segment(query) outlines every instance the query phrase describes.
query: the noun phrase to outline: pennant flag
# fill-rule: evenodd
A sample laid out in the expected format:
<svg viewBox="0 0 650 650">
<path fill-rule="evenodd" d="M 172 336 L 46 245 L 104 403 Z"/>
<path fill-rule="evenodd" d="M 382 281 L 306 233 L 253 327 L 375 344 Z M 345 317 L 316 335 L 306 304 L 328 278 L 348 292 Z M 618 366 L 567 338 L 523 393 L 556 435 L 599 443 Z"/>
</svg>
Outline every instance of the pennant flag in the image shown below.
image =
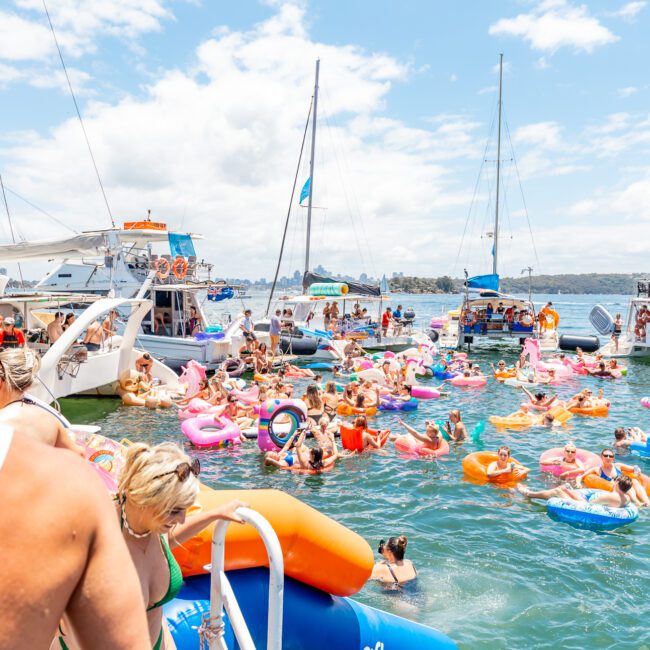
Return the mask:
<svg viewBox="0 0 650 650">
<path fill-rule="evenodd" d="M 300 203 L 301 205 L 305 198 L 309 196 L 311 180 L 310 176 L 305 183 L 301 191 L 299 204 Z"/>
</svg>

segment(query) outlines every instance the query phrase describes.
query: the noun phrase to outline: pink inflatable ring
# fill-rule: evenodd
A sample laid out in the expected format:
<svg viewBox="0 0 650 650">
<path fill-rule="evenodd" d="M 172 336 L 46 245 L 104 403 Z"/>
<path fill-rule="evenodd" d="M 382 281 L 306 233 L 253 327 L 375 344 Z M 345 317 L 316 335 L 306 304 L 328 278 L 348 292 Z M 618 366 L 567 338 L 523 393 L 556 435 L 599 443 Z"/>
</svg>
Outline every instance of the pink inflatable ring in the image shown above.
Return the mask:
<svg viewBox="0 0 650 650">
<path fill-rule="evenodd" d="M 540 457 L 540 471 L 551 473 L 557 478 L 568 470 L 560 465 L 550 464 L 549 461 L 563 459 L 564 455 L 564 447 L 560 447 L 550 449 L 542 453 Z M 590 467 L 598 465 L 600 460 L 597 454 L 583 449 L 577 448 L 576 458 L 582 465 L 582 470 L 576 471 L 576 476 Z"/>
<path fill-rule="evenodd" d="M 241 432 L 237 424 L 224 417 L 217 416 L 213 418 L 199 417 L 186 420 L 181 424 L 181 431 L 190 441 L 195 447 L 223 447 L 229 444 L 236 445 L 241 443 Z"/>
</svg>

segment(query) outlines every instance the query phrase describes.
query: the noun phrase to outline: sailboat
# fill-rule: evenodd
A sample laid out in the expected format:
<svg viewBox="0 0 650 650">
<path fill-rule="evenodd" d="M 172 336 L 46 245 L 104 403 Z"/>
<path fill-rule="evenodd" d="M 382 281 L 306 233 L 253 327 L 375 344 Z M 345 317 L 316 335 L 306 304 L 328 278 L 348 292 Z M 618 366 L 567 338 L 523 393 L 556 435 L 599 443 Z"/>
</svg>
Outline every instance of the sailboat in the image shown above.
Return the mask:
<svg viewBox="0 0 650 650">
<path fill-rule="evenodd" d="M 301 295 L 281 297 L 276 306 L 281 311 L 286 330 L 281 343 L 283 350 L 302 356 L 333 361 L 343 358 L 343 349 L 354 339 L 364 350 L 381 351 L 400 351 L 430 341 L 423 332 L 414 332 L 412 325 L 414 316 L 403 323 L 391 324 L 385 332 L 380 326 L 382 314 L 386 307 L 387 299 L 381 286 L 358 282 L 343 281 L 334 277 L 326 277 L 312 272 L 310 261 L 313 200 L 319 83 L 320 60 L 317 60 L 312 108 L 310 109 L 311 123 L 311 144 L 310 175 L 304 186 L 301 198 L 307 198 L 305 260 Z M 333 303 L 337 306 L 339 315 L 335 333 L 330 330 L 331 322 L 323 308 Z M 284 238 L 267 307 L 268 316 L 279 271 L 284 243 Z M 267 318 L 255 324 L 255 330 L 268 331 L 269 323 Z M 285 226 L 285 237 L 290 213 L 290 209 Z M 385 288 L 387 283 L 384 275 Z"/>
<path fill-rule="evenodd" d="M 500 289 L 500 280 L 498 268 L 500 241 L 501 143 L 502 129 L 503 55 L 501 53 L 499 68 L 498 115 L 495 208 L 493 230 L 486 235 L 492 242 L 492 273 L 470 277 L 465 269 L 465 290 L 463 300 L 458 310 L 449 313 L 449 322 L 441 333 L 439 342 L 441 346 L 454 348 L 464 344 L 468 346 L 474 343 L 489 340 L 499 339 L 521 344 L 528 337 L 538 337 L 543 350 L 556 350 L 558 342 L 556 327 L 557 323 L 554 319 L 543 319 L 544 323 L 540 325 L 530 293 L 527 300 L 502 293 Z"/>
</svg>

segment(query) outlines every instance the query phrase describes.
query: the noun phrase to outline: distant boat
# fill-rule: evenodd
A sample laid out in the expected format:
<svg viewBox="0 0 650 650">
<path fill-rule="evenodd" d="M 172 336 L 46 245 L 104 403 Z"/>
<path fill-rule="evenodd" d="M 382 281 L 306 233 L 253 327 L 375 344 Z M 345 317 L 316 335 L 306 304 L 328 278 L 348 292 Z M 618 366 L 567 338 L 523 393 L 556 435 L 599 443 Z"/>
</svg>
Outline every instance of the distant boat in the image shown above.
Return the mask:
<svg viewBox="0 0 650 650">
<path fill-rule="evenodd" d="M 390 292 L 390 289 L 389 284 L 386 278 L 385 274 L 384 274 L 381 281 L 380 286 L 380 290 L 382 294 L 386 294 Z"/>
</svg>

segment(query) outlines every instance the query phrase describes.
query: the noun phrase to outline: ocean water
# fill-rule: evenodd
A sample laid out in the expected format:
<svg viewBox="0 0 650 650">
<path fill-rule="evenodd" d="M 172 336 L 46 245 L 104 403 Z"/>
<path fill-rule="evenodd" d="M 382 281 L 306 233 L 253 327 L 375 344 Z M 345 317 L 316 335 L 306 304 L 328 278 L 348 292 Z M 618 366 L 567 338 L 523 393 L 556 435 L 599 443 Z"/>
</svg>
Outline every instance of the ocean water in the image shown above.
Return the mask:
<svg viewBox="0 0 650 650">
<path fill-rule="evenodd" d="M 539 472 L 538 458 L 544 450 L 571 442 L 596 452 L 612 442 L 614 428 L 623 424 L 650 428 L 650 411 L 641 407 L 639 398 L 650 393 L 650 363 L 630 360 L 628 377 L 615 381 L 581 377 L 558 386 L 557 394 L 564 399 L 586 386 L 602 390 L 612 402 L 609 418 L 575 417 L 561 429 L 533 428 L 516 432 L 498 431 L 487 423 L 480 448 L 470 442 L 453 448 L 449 456 L 440 460 L 402 458 L 390 443 L 385 450 L 341 461 L 334 471 L 320 476 L 303 476 L 266 468 L 253 440 L 235 450 L 197 451 L 186 445 L 189 454 L 201 459 L 203 480 L 215 488 L 279 488 L 296 496 L 365 537 L 375 550 L 380 539 L 404 533 L 409 539 L 407 554 L 419 571 L 418 588 L 388 593 L 371 582 L 356 596 L 357 600 L 443 630 L 463 648 L 650 648 L 650 580 L 650 513 L 643 512 L 635 524 L 607 534 L 578 529 L 550 520 L 542 502 L 531 502 L 493 485 L 478 486 L 464 481 L 460 460 L 476 448 L 494 450 L 503 443 L 509 445 L 515 458 L 532 468 L 527 485 L 552 486 L 552 480 Z M 122 407 L 117 400 L 67 399 L 63 405 L 65 414 L 76 422 L 99 424 L 104 435 L 154 443 L 169 440 L 185 444 L 175 411 L 154 411 Z M 449 388 L 451 396 L 420 403 L 419 409 L 404 416 L 416 428 L 427 419 L 445 419 L 450 409 L 459 408 L 469 428 L 493 414 L 504 415 L 516 410 L 522 399 L 520 391 L 490 381 L 485 389 Z M 561 316 L 561 332 L 593 333 L 587 319 L 590 307 L 599 302 L 613 312 L 626 310 L 626 296 L 533 296 L 539 304 L 551 299 Z M 422 324 L 444 309 L 457 308 L 458 296 L 398 296 L 394 302 L 414 307 Z M 484 367 L 501 357 L 513 363 L 517 353 L 502 351 L 472 355 Z M 396 415 L 383 412 L 372 424 L 399 430 Z M 260 295 L 245 302 L 259 313 L 264 303 Z M 650 461 L 621 458 L 638 464 L 650 474 Z"/>
</svg>

